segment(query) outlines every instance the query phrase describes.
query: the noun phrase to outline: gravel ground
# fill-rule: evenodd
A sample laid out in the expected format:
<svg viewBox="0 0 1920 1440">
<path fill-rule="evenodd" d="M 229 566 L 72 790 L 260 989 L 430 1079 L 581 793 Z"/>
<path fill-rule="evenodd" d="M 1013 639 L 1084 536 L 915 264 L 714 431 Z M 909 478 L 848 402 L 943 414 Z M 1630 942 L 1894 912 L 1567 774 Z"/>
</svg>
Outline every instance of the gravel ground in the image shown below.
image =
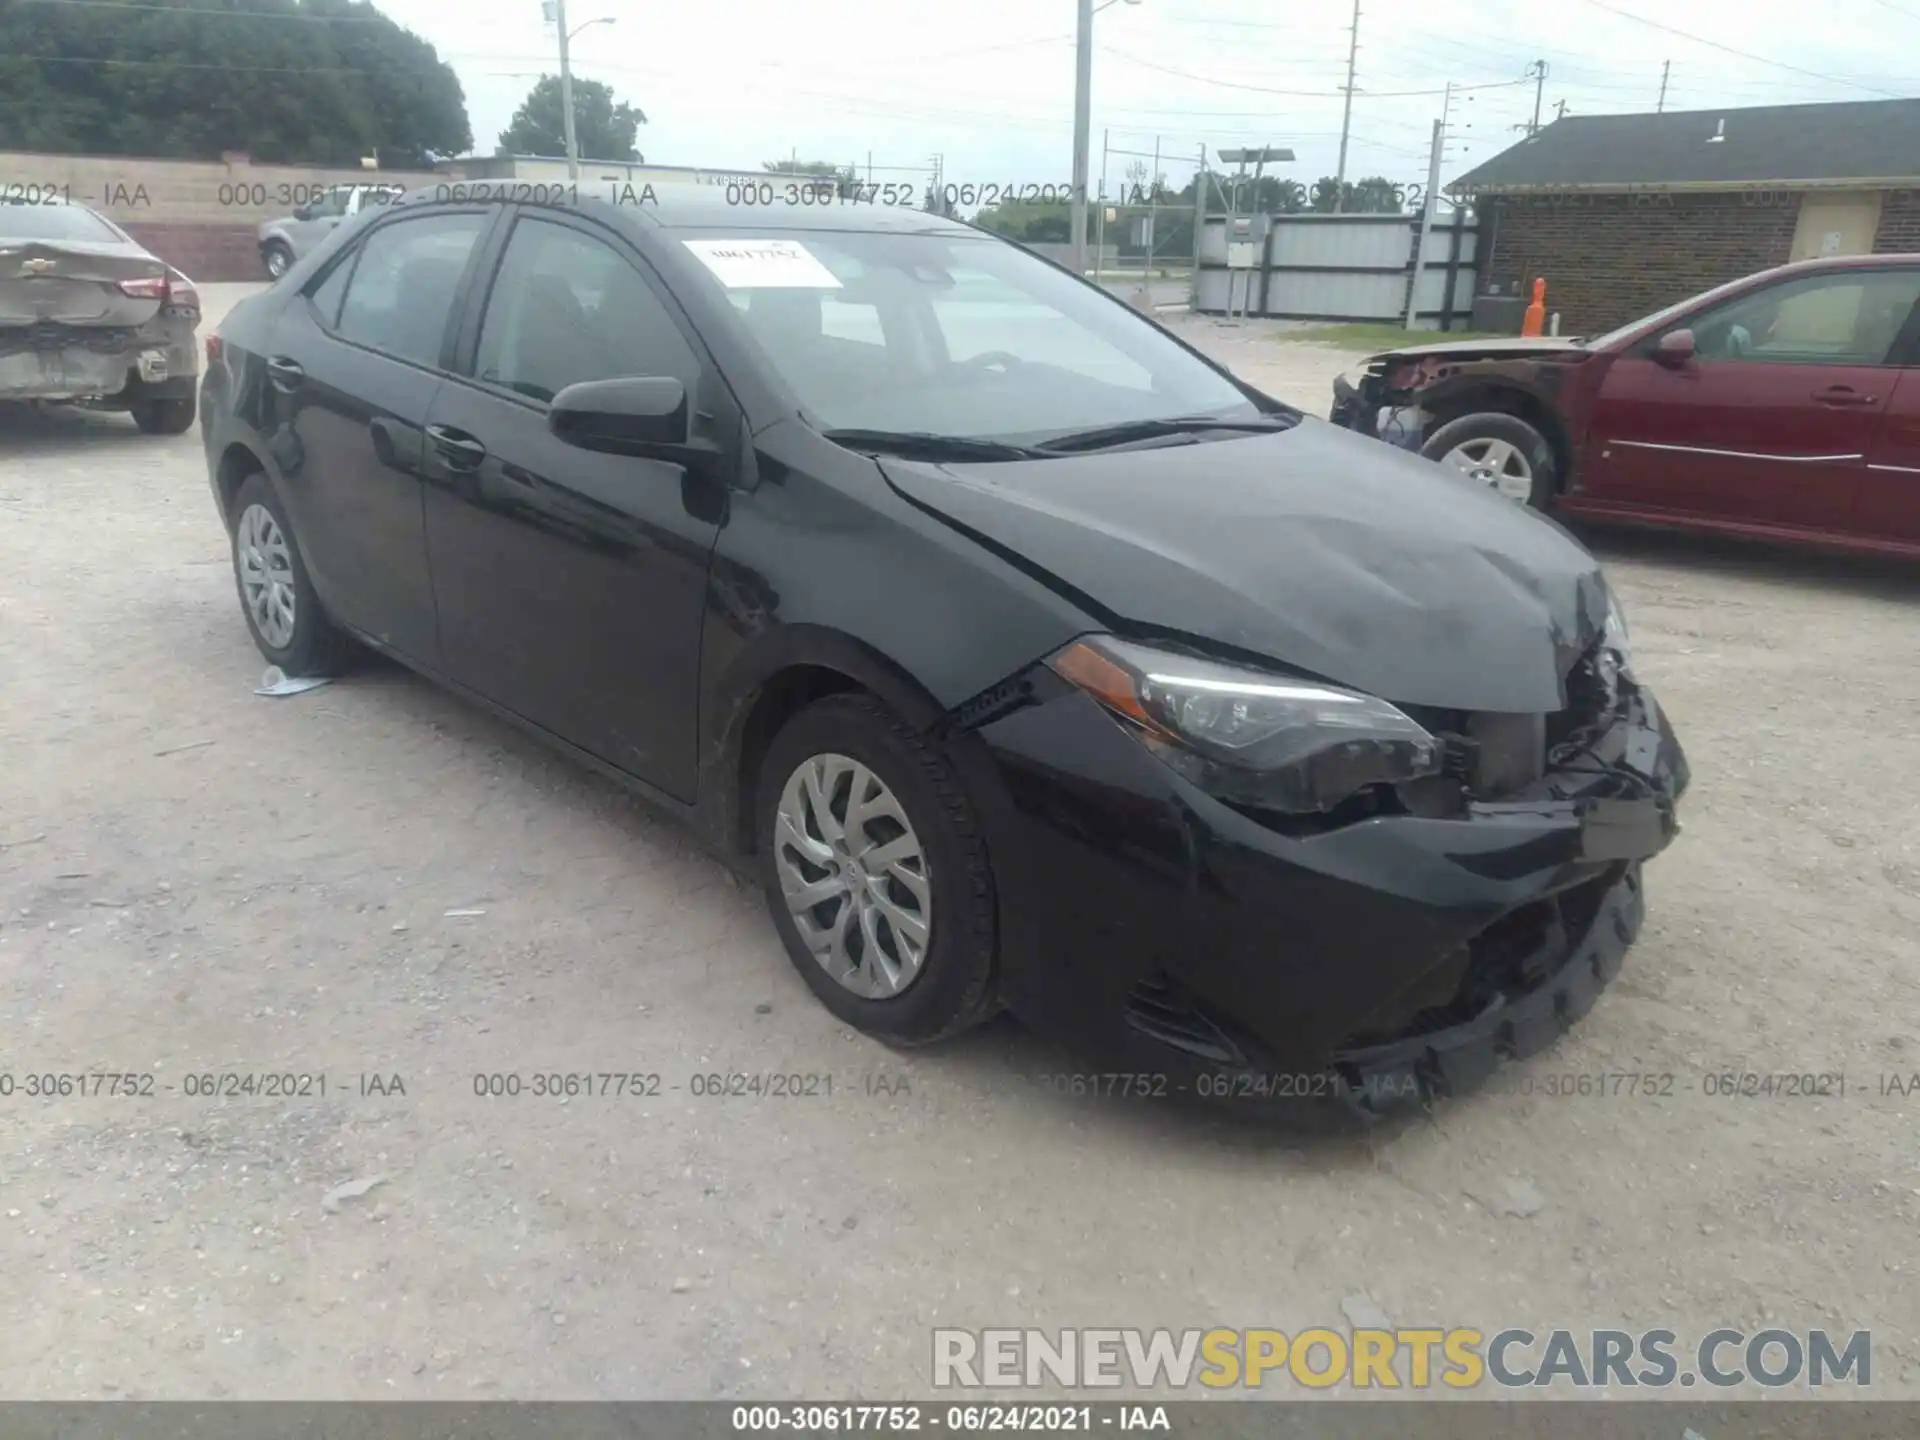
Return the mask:
<svg viewBox="0 0 1920 1440">
<path fill-rule="evenodd" d="M 0 1100 L 0 1396 L 338 1398 L 885 1396 L 929 1391 L 931 1326 L 1333 1326 L 1366 1302 L 1398 1324 L 1669 1327 L 1689 1339 L 1720 1325 L 1872 1328 L 1877 1395 L 1920 1394 L 1920 1099 L 1879 1092 L 1878 1076 L 1920 1071 L 1914 971 L 1920 896 L 1915 575 L 1671 540 L 1598 539 L 1630 613 L 1640 669 L 1667 703 L 1697 770 L 1681 840 L 1650 869 L 1650 922 L 1618 983 L 1559 1050 L 1390 1137 L 1311 1142 L 1132 1101 L 1069 1099 L 1039 1081 L 1071 1063 L 1006 1020 L 947 1048 L 902 1057 L 839 1027 L 791 971 L 755 894 L 623 794 L 399 669 L 381 664 L 298 698 L 261 699 L 196 436 L 145 438 L 120 416 L 0 419 L 0 1071 L 153 1073 L 155 1095 Z M 1319 413 L 1345 354 L 1278 343 L 1261 327 L 1175 319 L 1247 375 Z M 477 1072 L 658 1072 L 660 1095 L 562 1101 L 476 1097 Z M 1845 1099 L 1708 1098 L 1699 1077 L 1720 1070 L 1846 1073 Z M 725 1101 L 692 1094 L 691 1076 L 739 1069 L 833 1075 L 832 1097 Z M 1518 1086 L 1566 1071 L 1673 1072 L 1672 1097 L 1548 1099 Z M 196 1074 L 264 1070 L 326 1075 L 325 1097 L 211 1099 L 185 1094 Z"/>
</svg>

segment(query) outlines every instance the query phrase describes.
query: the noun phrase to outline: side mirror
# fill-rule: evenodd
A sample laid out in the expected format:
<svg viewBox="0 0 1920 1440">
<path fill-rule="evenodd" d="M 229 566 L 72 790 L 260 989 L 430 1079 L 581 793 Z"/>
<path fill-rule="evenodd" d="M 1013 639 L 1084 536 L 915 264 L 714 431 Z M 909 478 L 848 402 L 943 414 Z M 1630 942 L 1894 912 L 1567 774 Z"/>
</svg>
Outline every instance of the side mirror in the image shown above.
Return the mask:
<svg viewBox="0 0 1920 1440">
<path fill-rule="evenodd" d="M 1683 328 L 1667 333 L 1657 342 L 1652 357 L 1656 362 L 1670 369 L 1679 369 L 1689 362 L 1696 353 L 1695 336 L 1691 329 Z"/>
<path fill-rule="evenodd" d="M 294 219 L 300 221 L 308 221 L 314 218 L 312 207 L 308 205 L 301 205 L 296 207 L 292 213 Z"/>
<path fill-rule="evenodd" d="M 559 440 L 579 448 L 610 453 L 687 461 L 696 447 L 691 442 L 688 398 L 682 381 L 669 377 L 625 377 L 576 383 L 561 390 L 551 401 L 547 427 Z"/>
</svg>

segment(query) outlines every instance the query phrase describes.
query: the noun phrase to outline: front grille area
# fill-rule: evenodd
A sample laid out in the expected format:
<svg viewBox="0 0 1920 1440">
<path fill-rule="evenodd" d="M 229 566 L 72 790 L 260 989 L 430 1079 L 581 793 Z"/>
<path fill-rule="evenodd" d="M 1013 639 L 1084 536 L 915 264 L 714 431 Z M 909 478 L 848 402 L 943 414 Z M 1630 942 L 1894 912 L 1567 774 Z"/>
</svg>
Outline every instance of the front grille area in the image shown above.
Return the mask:
<svg viewBox="0 0 1920 1440">
<path fill-rule="evenodd" d="M 1207 1060 L 1228 1065 L 1243 1066 L 1248 1062 L 1244 1053 L 1215 1021 L 1208 1017 L 1186 989 L 1159 971 L 1138 983 L 1128 997 L 1124 1011 L 1127 1023 L 1134 1029 L 1154 1039 Z"/>
<path fill-rule="evenodd" d="M 1619 882 L 1626 867 L 1617 865 L 1591 880 L 1549 898 L 1515 908 L 1472 937 L 1450 960 L 1435 968 L 1438 973 L 1458 976 L 1453 992 L 1445 1000 L 1387 1022 L 1385 1027 L 1358 1032 L 1344 1040 L 1342 1048 L 1364 1048 L 1466 1024 L 1504 1003 L 1536 988 L 1565 960 L 1571 948 L 1590 929 L 1608 892 Z"/>
</svg>

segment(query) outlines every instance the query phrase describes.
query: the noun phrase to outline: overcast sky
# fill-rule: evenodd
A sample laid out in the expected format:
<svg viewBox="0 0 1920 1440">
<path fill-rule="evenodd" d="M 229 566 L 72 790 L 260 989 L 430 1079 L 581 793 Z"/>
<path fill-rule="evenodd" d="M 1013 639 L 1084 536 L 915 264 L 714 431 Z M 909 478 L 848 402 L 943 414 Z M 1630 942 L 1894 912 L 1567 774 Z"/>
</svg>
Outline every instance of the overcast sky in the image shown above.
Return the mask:
<svg viewBox="0 0 1920 1440">
<path fill-rule="evenodd" d="M 876 179 L 908 177 L 942 153 L 947 181 L 1067 183 L 1071 177 L 1075 0 L 569 0 L 569 25 L 611 15 L 575 40 L 576 74 L 606 82 L 649 116 L 637 144 L 654 163 L 748 167 L 789 155 L 874 165 Z M 1653 110 L 1669 59 L 1668 110 L 1920 95 L 1920 0 L 1690 0 L 1363 0 L 1348 178 L 1380 173 L 1400 182 L 1424 180 L 1429 136 L 1449 80 L 1466 88 L 1453 99 L 1444 180 L 1510 145 L 1534 110 L 1535 84 L 1522 76 L 1533 59 L 1547 61 L 1543 122 L 1563 99 L 1572 115 Z M 1095 18 L 1092 166 L 1097 179 L 1104 130 L 1116 150 L 1163 153 L 1163 170 L 1176 186 L 1191 175 L 1199 146 L 1290 145 L 1300 158 L 1282 172 L 1308 183 L 1335 169 L 1352 0 L 1284 5 L 1268 0 L 1110 0 Z M 553 35 L 537 0 L 383 0 L 383 9 L 436 45 L 464 83 L 478 151 L 488 153 L 541 69 L 557 70 Z M 1117 155 L 1108 163 L 1109 184 L 1119 184 L 1131 156 Z"/>
</svg>

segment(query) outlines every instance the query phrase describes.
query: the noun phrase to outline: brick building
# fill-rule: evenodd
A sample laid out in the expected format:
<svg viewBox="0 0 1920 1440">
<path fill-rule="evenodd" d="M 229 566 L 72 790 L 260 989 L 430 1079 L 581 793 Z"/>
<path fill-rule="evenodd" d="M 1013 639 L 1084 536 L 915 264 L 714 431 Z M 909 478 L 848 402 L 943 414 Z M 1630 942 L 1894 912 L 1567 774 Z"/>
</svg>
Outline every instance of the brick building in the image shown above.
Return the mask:
<svg viewBox="0 0 1920 1440">
<path fill-rule="evenodd" d="M 1793 260 L 1828 254 L 1920 252 L 1920 99 L 1564 118 L 1475 168 L 1447 188 L 1457 197 L 1471 197 L 1482 226 L 1478 289 L 1484 297 L 1526 295 L 1535 277 L 1547 280 L 1547 308 L 1562 315 L 1562 334 L 1597 334 L 1727 280 Z"/>
</svg>

